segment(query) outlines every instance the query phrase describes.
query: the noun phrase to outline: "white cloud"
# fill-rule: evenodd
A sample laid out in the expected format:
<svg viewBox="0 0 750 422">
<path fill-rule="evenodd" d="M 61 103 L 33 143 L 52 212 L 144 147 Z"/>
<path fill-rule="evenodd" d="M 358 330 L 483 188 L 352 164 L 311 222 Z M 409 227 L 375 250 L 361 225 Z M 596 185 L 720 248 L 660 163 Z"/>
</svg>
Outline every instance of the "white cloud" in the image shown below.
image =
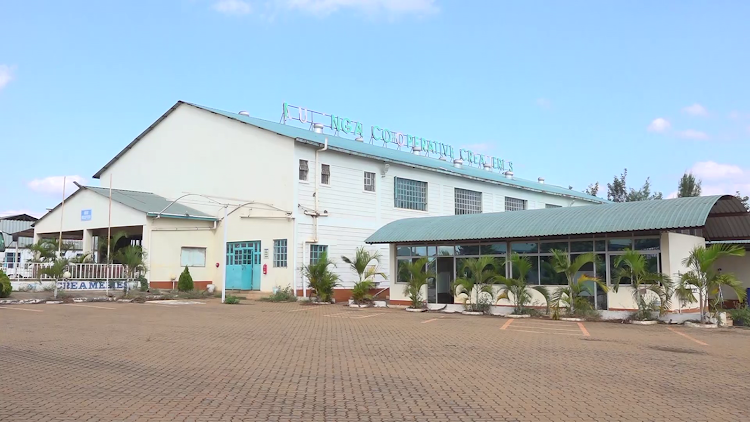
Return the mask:
<svg viewBox="0 0 750 422">
<path fill-rule="evenodd" d="M 700 116 L 704 117 L 709 115 L 708 110 L 703 106 L 697 103 L 694 103 L 694 104 L 683 108 L 682 111 L 685 113 L 695 116 Z"/>
<path fill-rule="evenodd" d="M 0 89 L 3 89 L 14 77 L 15 67 L 7 66 L 9 65 L 0 64 Z"/>
<path fill-rule="evenodd" d="M 670 122 L 663 118 L 656 118 L 648 125 L 647 130 L 650 132 L 658 132 L 660 133 L 668 131 L 671 127 Z"/>
<path fill-rule="evenodd" d="M 220 0 L 213 4 L 213 9 L 221 13 L 229 15 L 246 15 L 252 12 L 252 8 L 250 4 L 246 1 L 242 0 Z"/>
<path fill-rule="evenodd" d="M 709 135 L 704 132 L 691 129 L 687 129 L 678 133 L 679 137 L 687 139 L 700 140 L 705 140 L 709 139 Z"/>
<path fill-rule="evenodd" d="M 708 180 L 716 180 L 737 179 L 742 178 L 745 172 L 742 168 L 736 165 L 728 164 L 722 164 L 712 161 L 706 161 L 702 162 L 697 162 L 689 171 L 699 179 Z"/>
<path fill-rule="evenodd" d="M 435 13 L 439 11 L 436 0 L 283 0 L 289 8 L 301 10 L 310 13 L 318 15 L 328 15 L 343 9 L 348 9 L 362 11 L 370 14 L 374 14 L 380 12 L 385 12 L 391 14 L 426 14 Z"/>
<path fill-rule="evenodd" d="M 77 175 L 73 175 L 69 176 L 51 176 L 32 180 L 26 184 L 32 190 L 36 192 L 52 195 L 62 196 L 63 183 L 65 180 L 65 195 L 68 196 L 76 191 L 77 187 L 75 186 L 74 182 L 84 185 L 87 183 L 87 179 Z"/>
<path fill-rule="evenodd" d="M 550 108 L 552 105 L 551 100 L 550 100 L 546 98 L 540 98 L 536 100 L 536 104 L 540 107 L 546 109 Z"/>
</svg>

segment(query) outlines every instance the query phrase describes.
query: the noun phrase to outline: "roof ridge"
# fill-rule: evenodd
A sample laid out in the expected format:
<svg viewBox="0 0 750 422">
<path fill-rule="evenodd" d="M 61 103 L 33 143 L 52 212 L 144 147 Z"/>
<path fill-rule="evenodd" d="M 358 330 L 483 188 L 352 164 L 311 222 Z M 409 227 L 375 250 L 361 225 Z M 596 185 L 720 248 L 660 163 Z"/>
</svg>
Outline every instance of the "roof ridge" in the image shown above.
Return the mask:
<svg viewBox="0 0 750 422">
<path fill-rule="evenodd" d="M 136 190 L 132 190 L 116 188 L 111 188 L 112 191 L 124 192 L 143 193 L 145 194 L 156 195 L 152 192 L 140 191 Z M 107 190 L 111 189 L 109 187 L 105 187 L 99 186 L 100 187 L 92 186 L 88 186 L 82 185 L 80 186 L 86 189 L 102 189 Z"/>
</svg>

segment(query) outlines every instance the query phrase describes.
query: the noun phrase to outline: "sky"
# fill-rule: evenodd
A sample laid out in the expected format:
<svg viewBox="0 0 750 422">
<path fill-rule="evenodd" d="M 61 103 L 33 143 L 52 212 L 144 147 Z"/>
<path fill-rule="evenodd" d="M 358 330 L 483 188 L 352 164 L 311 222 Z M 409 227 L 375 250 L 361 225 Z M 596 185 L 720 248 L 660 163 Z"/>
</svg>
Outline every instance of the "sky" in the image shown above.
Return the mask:
<svg viewBox="0 0 750 422">
<path fill-rule="evenodd" d="M 748 52 L 750 1 L 658 1 L 265 0 L 55 1 L 23 2 L 0 0 L 0 140 L 3 180 L 0 184 L 0 214 L 29 213 L 39 216 L 60 202 L 64 176 L 72 193 L 71 181 L 98 186 L 92 175 L 179 100 L 230 111 L 246 110 L 255 117 L 279 121 L 283 102 L 358 120 L 368 126 L 377 124 L 514 162 L 515 176 L 582 190 L 597 180 L 602 186 L 598 196 L 606 196 L 606 183 L 628 168 L 628 186 L 638 188 L 649 176 L 653 189 L 674 196 L 680 176 L 687 170 L 703 181 L 703 194 L 750 193 L 750 56 Z"/>
</svg>

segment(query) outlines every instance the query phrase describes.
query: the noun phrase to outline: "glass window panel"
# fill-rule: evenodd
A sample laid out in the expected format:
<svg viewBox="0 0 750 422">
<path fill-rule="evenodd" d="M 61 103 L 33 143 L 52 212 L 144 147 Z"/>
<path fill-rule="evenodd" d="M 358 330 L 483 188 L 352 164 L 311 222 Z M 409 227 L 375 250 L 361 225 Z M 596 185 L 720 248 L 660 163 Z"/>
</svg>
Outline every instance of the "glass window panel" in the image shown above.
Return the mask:
<svg viewBox="0 0 750 422">
<path fill-rule="evenodd" d="M 399 208 L 424 211 L 427 211 L 427 182 L 405 179 L 396 177 L 394 183 L 394 207 Z"/>
<path fill-rule="evenodd" d="M 571 251 L 572 252 L 590 252 L 594 250 L 594 248 L 593 250 L 594 245 L 592 241 L 572 241 L 570 245 Z"/>
<path fill-rule="evenodd" d="M 480 249 L 479 245 L 461 245 L 456 247 L 456 255 L 480 255 Z"/>
<path fill-rule="evenodd" d="M 507 253 L 507 243 L 494 243 L 496 244 L 481 245 L 480 249 L 482 255 L 503 255 Z"/>
<path fill-rule="evenodd" d="M 411 256 L 411 247 L 407 246 L 398 246 L 397 249 L 397 256 Z"/>
<path fill-rule="evenodd" d="M 327 253 L 328 245 L 310 244 L 310 263 L 313 264 L 317 263 L 322 256 Z"/>
<path fill-rule="evenodd" d="M 636 250 L 660 250 L 660 238 L 650 238 L 648 239 L 635 239 L 634 243 Z"/>
<path fill-rule="evenodd" d="M 660 254 L 646 254 L 648 255 L 644 255 L 644 256 L 646 260 L 646 267 L 648 272 L 657 273 L 659 272 L 659 260 Z"/>
<path fill-rule="evenodd" d="M 608 251 L 612 252 L 613 251 L 621 251 L 632 248 L 632 244 L 631 239 L 609 239 L 608 244 Z"/>
<path fill-rule="evenodd" d="M 438 249 L 438 255 L 441 256 L 450 256 L 454 255 L 454 246 L 439 246 Z"/>
<path fill-rule="evenodd" d="M 550 256 L 544 256 L 540 258 L 541 285 L 567 285 L 567 279 L 565 274 L 556 272 L 551 262 L 553 258 Z"/>
<path fill-rule="evenodd" d="M 610 255 L 609 258 L 610 261 L 609 266 L 610 276 L 610 280 L 613 285 L 617 283 L 616 276 L 618 270 L 615 265 L 618 255 Z M 627 285 L 632 284 L 632 280 L 628 277 L 622 277 L 619 282 L 620 285 Z"/>
<path fill-rule="evenodd" d="M 428 256 L 433 257 L 437 255 L 437 247 L 433 246 L 431 246 L 427 248 L 428 252 Z"/>
<path fill-rule="evenodd" d="M 539 285 L 539 256 L 528 256 L 528 257 L 532 264 L 532 268 L 530 270 L 526 275 L 527 284 L 532 285 Z M 513 278 L 519 278 L 519 273 L 517 268 L 513 266 L 511 273 Z"/>
<path fill-rule="evenodd" d="M 527 207 L 527 201 L 522 199 L 510 197 L 505 197 L 505 211 L 512 211 L 525 210 Z"/>
<path fill-rule="evenodd" d="M 595 250 L 603 252 L 606 251 L 606 241 L 604 240 L 597 240 L 594 242 L 595 246 Z"/>
<path fill-rule="evenodd" d="M 454 189 L 455 205 L 455 215 L 482 213 L 482 193 L 470 190 L 456 188 Z"/>
<path fill-rule="evenodd" d="M 274 244 L 273 267 L 287 267 L 287 254 L 288 256 L 287 247 L 287 239 L 278 239 L 274 240 Z"/>
<path fill-rule="evenodd" d="M 518 242 L 511 244 L 511 251 L 517 253 L 521 254 L 532 253 L 538 253 L 538 247 L 537 243 L 529 242 Z"/>
<path fill-rule="evenodd" d="M 427 247 L 425 246 L 417 246 L 412 248 L 413 254 L 412 256 L 417 256 L 422 257 L 427 256 Z"/>
<path fill-rule="evenodd" d="M 364 172 L 364 190 L 370 192 L 375 192 L 375 173 L 369 172 Z"/>
<path fill-rule="evenodd" d="M 593 272 L 595 264 L 593 263 L 587 263 L 583 265 L 579 271 L 586 272 Z M 575 260 L 579 255 L 578 254 L 574 254 L 570 256 L 571 262 Z"/>
<path fill-rule="evenodd" d="M 568 241 L 564 242 L 545 242 L 541 243 L 540 248 L 540 253 L 550 253 L 553 249 L 564 251 L 568 251 Z"/>
<path fill-rule="evenodd" d="M 205 267 L 206 261 L 206 248 L 182 247 L 181 250 L 181 266 L 184 267 L 186 266 L 191 267 Z"/>
<path fill-rule="evenodd" d="M 408 281 L 407 276 L 408 278 L 408 273 L 405 269 L 405 265 L 411 262 L 411 258 L 398 258 L 398 267 L 397 282 L 402 283 L 407 283 Z"/>
<path fill-rule="evenodd" d="M 595 276 L 604 282 L 606 282 L 607 278 L 607 274 L 606 255 L 604 254 L 598 254 L 597 257 Z"/>
</svg>

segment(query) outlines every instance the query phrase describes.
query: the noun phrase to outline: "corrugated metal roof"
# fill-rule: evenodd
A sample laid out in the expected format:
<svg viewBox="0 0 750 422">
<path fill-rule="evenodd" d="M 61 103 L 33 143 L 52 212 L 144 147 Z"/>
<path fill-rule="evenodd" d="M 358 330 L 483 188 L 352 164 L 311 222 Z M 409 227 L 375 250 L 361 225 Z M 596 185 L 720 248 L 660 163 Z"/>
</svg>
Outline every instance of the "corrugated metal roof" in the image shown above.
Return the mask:
<svg viewBox="0 0 750 422">
<path fill-rule="evenodd" d="M 145 213 L 150 216 L 155 216 L 160 215 L 166 218 L 186 218 L 216 221 L 216 218 L 195 209 L 167 199 L 161 196 L 152 193 L 117 189 L 112 189 L 112 200 L 126 206 Z M 97 187 L 81 186 L 81 189 L 89 190 L 105 197 L 109 198 L 109 188 Z"/>
<path fill-rule="evenodd" d="M 329 141 L 329 148 L 341 152 L 440 172 L 448 174 L 470 178 L 516 188 L 552 194 L 593 203 L 608 203 L 606 200 L 562 187 L 517 178 L 508 179 L 503 175 L 495 172 L 491 172 L 467 165 L 460 169 L 453 167 L 452 163 L 399 150 L 387 148 L 365 142 L 360 142 L 327 134 L 320 134 L 298 127 L 247 116 L 190 103 L 179 101 L 155 122 L 128 145 L 115 157 L 92 177 L 99 178 L 103 172 L 181 104 L 185 104 L 291 138 L 301 142 L 323 145 L 327 137 Z"/>
<path fill-rule="evenodd" d="M 739 215 L 744 209 L 739 201 L 731 196 L 696 197 L 559 208 L 480 214 L 404 219 L 389 223 L 366 239 L 366 243 L 384 243 L 502 239 L 622 232 L 704 227 L 715 205 L 723 212 L 716 212 L 716 220 L 727 218 L 744 218 L 746 223 L 750 225 L 750 213 Z M 743 229 L 736 236 L 750 236 L 750 232 Z M 722 233 L 721 238 L 730 233 Z"/>
</svg>

